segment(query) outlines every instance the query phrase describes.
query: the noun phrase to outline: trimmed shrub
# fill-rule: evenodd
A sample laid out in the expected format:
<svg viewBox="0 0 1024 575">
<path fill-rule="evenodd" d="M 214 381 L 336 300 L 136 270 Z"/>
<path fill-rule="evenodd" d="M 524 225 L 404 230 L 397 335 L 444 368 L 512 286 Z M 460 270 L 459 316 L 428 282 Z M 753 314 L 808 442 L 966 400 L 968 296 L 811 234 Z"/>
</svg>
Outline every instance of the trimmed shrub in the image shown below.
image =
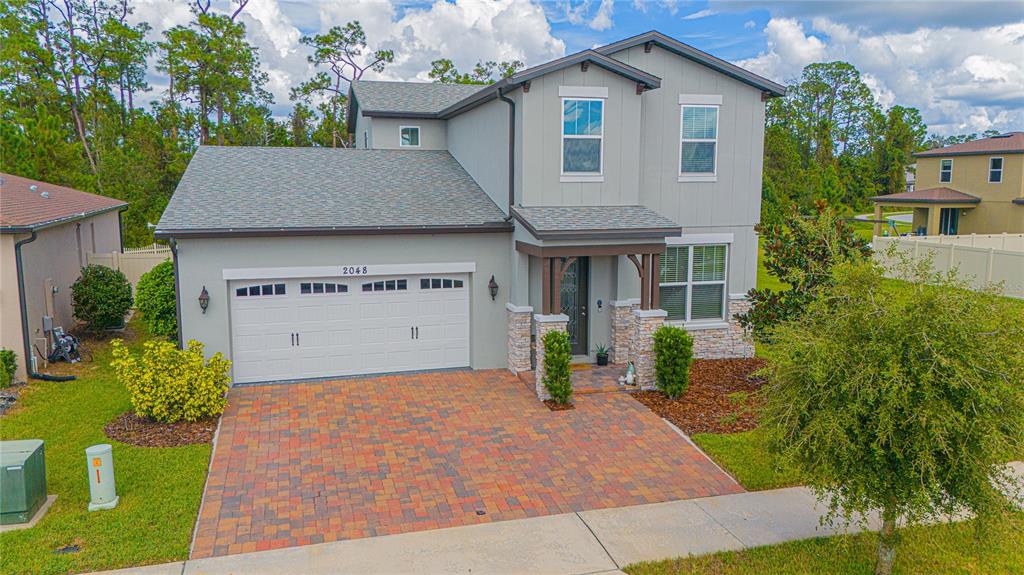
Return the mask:
<svg viewBox="0 0 1024 575">
<path fill-rule="evenodd" d="M 142 275 L 136 287 L 135 303 L 143 321 L 152 334 L 176 339 L 177 333 L 177 318 L 174 269 L 172 261 L 168 260 L 157 265 L 148 272 Z"/>
<path fill-rule="evenodd" d="M 572 389 L 570 365 L 571 361 L 571 348 L 568 334 L 563 331 L 551 331 L 543 336 L 544 352 L 544 358 L 543 363 L 545 371 L 543 381 L 545 388 L 555 403 L 564 405 L 570 402 L 572 394 Z"/>
<path fill-rule="evenodd" d="M 186 350 L 179 350 L 174 343 L 163 341 L 147 341 L 140 357 L 133 355 L 121 340 L 114 340 L 112 347 L 113 359 L 111 363 L 120 383 L 128 389 L 136 415 L 162 422 L 195 421 L 208 417 L 221 415 L 227 405 L 226 394 L 229 384 L 230 361 L 224 359 L 221 353 L 214 354 L 209 360 L 205 359 L 203 344 L 191 339 Z"/>
<path fill-rule="evenodd" d="M 133 302 L 130 284 L 122 272 L 98 265 L 89 265 L 81 269 L 81 275 L 72 286 L 72 302 L 75 318 L 85 323 L 88 329 L 93 331 L 122 326 L 126 314 L 131 307 Z"/>
<path fill-rule="evenodd" d="M 11 385 L 16 370 L 17 362 L 16 355 L 14 351 L 7 349 L 0 349 L 0 388 L 5 388 Z"/>
<path fill-rule="evenodd" d="M 689 369 L 693 359 L 693 339 L 683 328 L 665 325 L 656 330 L 653 336 L 655 359 L 655 375 L 657 388 L 662 391 L 670 398 L 675 399 L 686 391 L 689 381 Z"/>
</svg>

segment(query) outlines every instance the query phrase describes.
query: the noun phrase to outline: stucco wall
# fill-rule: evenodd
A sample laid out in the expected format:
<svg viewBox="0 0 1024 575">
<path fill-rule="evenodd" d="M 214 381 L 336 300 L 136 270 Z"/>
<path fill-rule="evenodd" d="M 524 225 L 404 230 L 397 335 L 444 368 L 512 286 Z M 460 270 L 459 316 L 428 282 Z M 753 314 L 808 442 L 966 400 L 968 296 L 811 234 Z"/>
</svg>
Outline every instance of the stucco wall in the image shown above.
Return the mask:
<svg viewBox="0 0 1024 575">
<path fill-rule="evenodd" d="M 494 100 L 448 120 L 447 125 L 447 140 L 450 153 L 498 206 L 507 214 L 508 210 L 508 122 L 509 104 L 499 100 Z"/>
<path fill-rule="evenodd" d="M 1024 197 L 1024 154 L 993 154 L 980 155 L 918 158 L 915 189 L 921 190 L 939 187 L 947 187 L 982 198 L 981 203 L 970 209 L 962 211 L 958 223 L 958 234 L 1024 233 L 1024 206 L 1012 204 L 1012 200 Z M 1003 157 L 1003 177 L 1000 183 L 988 183 L 988 172 L 989 160 L 993 157 Z M 952 182 L 939 182 L 940 162 L 943 158 L 953 160 Z M 938 233 L 932 229 L 928 233 Z"/>
<path fill-rule="evenodd" d="M 42 327 L 42 316 L 52 313 L 55 325 L 70 329 L 75 326 L 71 301 L 71 285 L 79 278 L 81 266 L 86 264 L 88 252 L 120 251 L 121 247 L 118 214 L 114 211 L 39 231 L 35 241 L 23 245 L 22 252 L 29 333 L 32 342 L 43 354 L 48 351 Z M 9 245 L 5 234 L 3 261 L 5 269 L 3 278 L 4 346 L 17 351 L 20 370 L 26 366 L 23 345 L 20 341 L 8 343 L 8 310 L 14 310 L 13 317 L 20 322 L 20 307 L 18 303 L 14 262 L 13 241 Z M 30 236 L 26 234 L 15 236 L 16 241 Z M 20 329 L 14 337 L 20 337 Z"/>
<path fill-rule="evenodd" d="M 355 146 L 358 149 L 373 149 L 373 117 L 364 116 L 360 113 L 357 117 L 356 124 L 356 129 L 354 134 Z"/>
<path fill-rule="evenodd" d="M 179 273 L 183 340 L 196 339 L 205 343 L 208 353 L 221 352 L 231 358 L 228 282 L 223 279 L 222 270 L 226 268 L 252 268 L 309 266 L 476 262 L 476 272 L 470 275 L 471 341 L 470 346 L 471 366 L 476 369 L 504 367 L 506 363 L 506 312 L 504 295 L 493 302 L 488 293 L 487 283 L 493 273 L 502 293 L 506 294 L 510 280 L 509 233 L 488 234 L 406 235 L 382 236 L 321 236 L 265 238 L 186 239 L 178 240 Z M 205 285 L 211 297 L 207 313 L 202 314 L 196 299 Z"/>
<path fill-rule="evenodd" d="M 378 149 L 446 150 L 448 146 L 446 121 L 441 120 L 375 117 L 372 123 L 371 148 Z M 420 146 L 401 148 L 400 143 L 400 130 L 401 126 L 418 126 L 420 130 Z"/>
<path fill-rule="evenodd" d="M 11 234 L 1 234 L 0 239 L 0 348 L 13 350 L 17 355 L 18 369 L 15 375 L 16 379 L 21 380 L 25 377 L 25 368 L 19 300 L 14 248 L 15 241 L 28 236 L 15 236 Z"/>
</svg>

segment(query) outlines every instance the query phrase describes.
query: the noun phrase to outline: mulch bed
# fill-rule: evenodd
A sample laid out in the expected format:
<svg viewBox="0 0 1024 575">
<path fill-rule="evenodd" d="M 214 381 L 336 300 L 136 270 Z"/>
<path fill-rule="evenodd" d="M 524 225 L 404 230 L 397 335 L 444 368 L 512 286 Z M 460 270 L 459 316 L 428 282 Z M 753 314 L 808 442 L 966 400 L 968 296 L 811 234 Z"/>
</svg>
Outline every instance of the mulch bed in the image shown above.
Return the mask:
<svg viewBox="0 0 1024 575">
<path fill-rule="evenodd" d="M 163 423 L 141 418 L 131 412 L 125 412 L 104 426 L 105 434 L 112 439 L 127 444 L 143 447 L 174 447 L 195 444 L 208 444 L 212 442 L 217 426 L 218 418 L 209 418 L 194 422 Z"/>
<path fill-rule="evenodd" d="M 764 384 L 764 380 L 752 374 L 765 365 L 764 360 L 756 358 L 740 359 L 696 360 L 691 367 L 689 387 L 683 395 L 675 400 L 671 400 L 660 391 L 642 391 L 631 394 L 638 400 L 660 416 L 668 420 L 688 434 L 701 433 L 731 433 L 751 430 L 757 426 L 758 389 Z"/>
<path fill-rule="evenodd" d="M 576 409 L 573 403 L 560 404 L 549 399 L 542 402 L 552 411 L 563 411 Z"/>
</svg>

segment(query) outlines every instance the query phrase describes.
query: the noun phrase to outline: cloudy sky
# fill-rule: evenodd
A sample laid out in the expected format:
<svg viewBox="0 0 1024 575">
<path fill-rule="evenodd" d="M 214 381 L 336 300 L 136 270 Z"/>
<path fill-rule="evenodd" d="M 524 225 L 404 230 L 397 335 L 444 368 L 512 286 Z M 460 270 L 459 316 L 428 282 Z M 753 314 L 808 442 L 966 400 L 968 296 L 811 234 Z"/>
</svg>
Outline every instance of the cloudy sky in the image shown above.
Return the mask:
<svg viewBox="0 0 1024 575">
<path fill-rule="evenodd" d="M 531 66 L 573 52 L 655 29 L 779 82 L 795 79 L 804 65 L 817 61 L 846 60 L 859 68 L 882 106 L 899 105 L 918 107 L 932 132 L 948 134 L 982 130 L 1024 130 L 1024 1 L 893 1 L 877 0 L 837 1 L 536 0 L 438 0 L 431 2 L 392 0 L 250 0 L 242 17 L 252 41 L 258 47 L 275 101 L 274 112 L 284 117 L 290 109 L 288 90 L 313 74 L 300 38 L 356 19 L 363 24 L 371 47 L 394 49 L 397 60 L 381 74 L 365 76 L 396 80 L 425 80 L 432 59 L 450 57 L 459 68 L 469 69 L 479 60 L 521 59 Z M 188 0 L 135 0 L 135 19 L 150 22 L 155 40 L 168 27 L 190 21 Z M 151 72 L 152 97 L 158 97 L 166 87 L 166 79 Z M 228 0 L 213 0 L 214 7 L 225 11 L 231 6 Z"/>
</svg>

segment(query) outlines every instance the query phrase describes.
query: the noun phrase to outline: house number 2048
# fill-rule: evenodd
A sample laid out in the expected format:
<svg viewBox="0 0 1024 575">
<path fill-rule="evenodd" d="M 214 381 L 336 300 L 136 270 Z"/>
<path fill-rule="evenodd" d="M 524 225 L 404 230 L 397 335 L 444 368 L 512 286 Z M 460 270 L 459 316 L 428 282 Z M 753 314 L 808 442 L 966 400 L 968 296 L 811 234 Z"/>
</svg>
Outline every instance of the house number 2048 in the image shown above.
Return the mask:
<svg viewBox="0 0 1024 575">
<path fill-rule="evenodd" d="M 348 276 L 349 275 L 363 275 L 367 274 L 368 270 L 368 266 L 362 265 L 364 266 L 342 266 L 342 275 Z"/>
</svg>

